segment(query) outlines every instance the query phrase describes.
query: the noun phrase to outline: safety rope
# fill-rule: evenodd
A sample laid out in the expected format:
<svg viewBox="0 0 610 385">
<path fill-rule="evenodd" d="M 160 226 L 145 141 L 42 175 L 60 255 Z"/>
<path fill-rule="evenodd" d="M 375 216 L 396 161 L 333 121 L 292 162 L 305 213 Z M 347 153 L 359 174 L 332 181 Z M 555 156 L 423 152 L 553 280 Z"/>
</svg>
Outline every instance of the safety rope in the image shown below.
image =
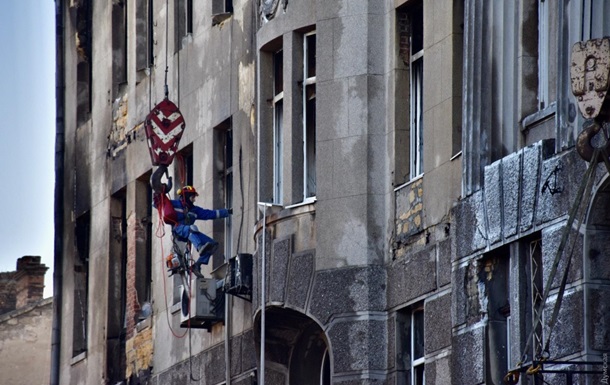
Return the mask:
<svg viewBox="0 0 610 385">
<path fill-rule="evenodd" d="M 187 329 L 183 334 L 179 334 L 172 329 L 171 322 L 169 316 L 169 307 L 167 297 L 167 280 L 165 276 L 165 263 L 164 256 L 165 256 L 162 237 L 165 235 L 165 230 L 162 231 L 163 235 L 159 236 L 159 228 L 164 227 L 163 220 L 160 207 L 158 210 L 159 218 L 158 223 L 158 227 L 156 231 L 156 234 L 159 239 L 161 251 L 161 264 L 162 262 L 163 279 L 165 307 L 166 318 L 169 329 L 174 336 L 175 337 L 180 339 L 185 337 L 188 331 Z"/>
<path fill-rule="evenodd" d="M 583 176 L 573 204 L 569 212 L 568 219 L 564 228 L 559 246 L 556 253 L 544 290 L 542 298 L 542 306 L 546 303 L 557 271 L 560 260 L 568 240 L 576 215 L 581 204 L 585 191 L 590 195 L 591 187 L 597 164 L 597 158 L 601 150 L 595 149 L 592 162 L 590 162 L 587 170 Z M 571 250 L 567 265 L 565 269 L 557 299 L 549 325 L 549 334 L 543 351 L 538 353 L 539 361 L 544 361 L 548 356 L 548 350 L 550 342 L 550 336 L 557 319 L 558 314 L 567 281 L 567 276 L 571 264 L 571 260 L 577 235 L 575 235 L 572 241 Z M 517 371 L 526 361 L 527 357 L 527 353 L 532 343 L 534 334 L 541 322 L 542 312 L 535 319 L 526 342 L 520 362 L 517 364 L 517 368 L 508 372 L 505 381 L 514 379 L 515 375 L 518 381 Z M 532 375 L 538 373 L 541 369 L 541 365 L 529 367 L 526 373 Z M 582 215 L 584 216 L 586 210 L 583 210 Z"/>
</svg>

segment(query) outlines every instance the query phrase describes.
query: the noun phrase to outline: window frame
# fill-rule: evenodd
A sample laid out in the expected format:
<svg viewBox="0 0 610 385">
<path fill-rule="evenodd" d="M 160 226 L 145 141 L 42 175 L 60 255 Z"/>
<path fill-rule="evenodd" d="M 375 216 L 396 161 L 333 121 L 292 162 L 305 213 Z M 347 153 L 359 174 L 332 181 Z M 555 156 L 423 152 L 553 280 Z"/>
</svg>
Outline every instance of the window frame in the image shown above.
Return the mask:
<svg viewBox="0 0 610 385">
<path fill-rule="evenodd" d="M 538 84 L 537 96 L 538 102 L 538 110 L 541 111 L 548 107 L 550 103 L 550 91 L 548 74 L 549 70 L 550 40 L 550 14 L 548 1 L 542 0 L 538 0 Z"/>
<path fill-rule="evenodd" d="M 273 204 L 282 205 L 283 185 L 283 137 L 282 133 L 284 124 L 283 123 L 284 114 L 283 107 L 284 90 L 283 85 L 283 47 L 273 53 L 273 96 L 272 100 L 273 118 Z M 282 60 L 278 64 L 278 57 Z"/>
<path fill-rule="evenodd" d="M 423 165 L 423 129 L 424 121 L 423 117 L 424 85 L 424 42 L 423 7 L 423 3 L 418 3 L 408 11 L 410 31 L 409 36 L 409 109 L 410 113 L 409 120 L 410 131 L 409 136 L 410 141 L 409 158 L 409 170 L 410 180 L 415 179 L 423 174 L 424 170 Z M 414 23 L 415 16 L 421 9 L 421 24 Z M 414 47 L 417 39 L 421 39 L 421 49 L 414 51 Z M 417 24 L 418 30 L 414 31 Z"/>
<path fill-rule="evenodd" d="M 410 364 L 411 384 L 416 385 L 421 385 L 425 384 L 425 342 L 424 338 L 425 334 L 424 308 L 423 304 L 412 309 L 410 317 L 410 335 L 411 339 L 410 347 L 411 355 L 410 353 L 411 360 Z M 421 333 L 422 344 L 421 349 L 422 349 L 421 356 L 415 358 L 416 340 L 416 334 Z M 416 330 L 417 325 L 416 324 L 416 315 L 421 313 L 421 330 Z M 422 377 L 418 379 L 418 370 L 421 369 Z"/>
<path fill-rule="evenodd" d="M 316 68 L 314 65 L 314 71 L 313 76 L 308 76 L 310 68 L 309 63 L 309 59 L 310 49 L 308 39 L 312 36 L 317 39 L 316 30 L 303 34 L 303 84 L 302 88 L 303 128 L 303 203 L 309 203 L 316 200 L 316 189 L 317 185 L 316 176 L 316 127 L 316 88 Z M 308 115 L 308 86 L 313 86 L 314 90 L 313 115 L 313 143 L 310 142 L 308 133 L 311 129 L 310 124 L 307 119 Z M 310 146 L 313 146 L 313 164 L 311 164 L 308 155 L 311 151 Z M 310 194 L 311 187 L 309 180 L 311 175 L 313 175 L 313 193 Z M 315 42 L 313 58 L 315 63 L 316 56 L 315 49 L 317 49 L 317 42 Z"/>
</svg>

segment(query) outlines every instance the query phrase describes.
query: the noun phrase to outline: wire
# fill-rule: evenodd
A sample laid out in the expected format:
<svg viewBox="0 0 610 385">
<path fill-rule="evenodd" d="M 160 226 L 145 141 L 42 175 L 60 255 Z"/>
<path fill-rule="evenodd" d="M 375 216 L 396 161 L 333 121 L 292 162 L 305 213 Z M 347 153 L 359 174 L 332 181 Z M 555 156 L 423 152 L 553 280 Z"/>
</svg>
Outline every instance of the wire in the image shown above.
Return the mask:
<svg viewBox="0 0 610 385">
<path fill-rule="evenodd" d="M 169 3 L 168 5 L 169 0 L 166 0 L 166 12 L 165 35 L 165 52 L 165 58 L 166 66 L 165 70 L 164 93 L 166 99 L 167 99 L 169 94 L 168 85 L 168 68 L 169 70 L 168 61 L 168 51 L 169 39 L 168 35 L 169 25 Z"/>
<path fill-rule="evenodd" d="M 243 183 L 242 160 L 242 148 L 240 145 L 238 162 L 239 172 L 240 191 L 241 199 L 241 214 L 240 225 L 238 237 L 236 250 L 238 254 L 240 249 L 240 244 L 241 238 L 244 219 L 244 207 L 245 203 L 244 202 Z"/>
</svg>

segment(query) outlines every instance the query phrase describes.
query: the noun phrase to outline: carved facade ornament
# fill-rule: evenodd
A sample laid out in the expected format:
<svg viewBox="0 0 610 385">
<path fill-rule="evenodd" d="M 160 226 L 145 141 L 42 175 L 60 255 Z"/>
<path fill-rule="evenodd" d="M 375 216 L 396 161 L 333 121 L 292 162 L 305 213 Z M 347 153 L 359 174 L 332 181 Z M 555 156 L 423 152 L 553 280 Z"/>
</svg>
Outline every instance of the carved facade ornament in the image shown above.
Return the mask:
<svg viewBox="0 0 610 385">
<path fill-rule="evenodd" d="M 578 137 L 576 147 L 580 156 L 588 162 L 600 162 L 607 158 L 610 153 L 610 142 L 605 134 L 601 135 L 604 131 L 603 127 L 610 122 L 610 103 L 607 96 L 610 85 L 610 37 L 604 38 L 575 43 L 572 49 L 572 58 L 570 75 L 572 91 L 576 98 L 582 116 L 587 120 L 583 125 L 583 130 Z M 603 156 L 595 157 L 595 151 L 601 149 Z"/>
<path fill-rule="evenodd" d="M 572 49 L 571 80 L 572 92 L 577 98 L 579 108 L 582 115 L 587 119 L 592 119 L 597 117 L 602 111 L 603 106 L 609 86 L 610 60 L 610 38 L 606 37 L 601 39 L 595 39 L 584 42 L 579 42 L 575 43 Z"/>
<path fill-rule="evenodd" d="M 261 15 L 263 18 L 268 20 L 274 18 L 277 12 L 280 1 L 283 5 L 283 10 L 285 10 L 288 4 L 288 0 L 259 0 L 259 7 Z"/>
</svg>

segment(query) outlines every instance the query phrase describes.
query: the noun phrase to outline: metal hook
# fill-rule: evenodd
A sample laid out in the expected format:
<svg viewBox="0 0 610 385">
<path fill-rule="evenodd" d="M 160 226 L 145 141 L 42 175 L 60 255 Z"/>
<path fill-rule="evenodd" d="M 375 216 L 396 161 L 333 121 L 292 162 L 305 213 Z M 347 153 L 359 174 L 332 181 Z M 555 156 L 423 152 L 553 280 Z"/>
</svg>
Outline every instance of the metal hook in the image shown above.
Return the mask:
<svg viewBox="0 0 610 385">
<path fill-rule="evenodd" d="M 579 134 L 576 147 L 579 154 L 585 161 L 590 162 L 593 158 L 593 154 L 596 148 L 592 145 L 591 140 L 599 133 L 602 128 L 602 124 L 596 119 L 589 119 L 583 125 L 583 131 Z M 606 139 L 605 145 L 601 146 L 602 153 L 610 153 L 610 140 Z M 602 157 L 597 157 L 597 163 L 604 161 Z"/>
</svg>

